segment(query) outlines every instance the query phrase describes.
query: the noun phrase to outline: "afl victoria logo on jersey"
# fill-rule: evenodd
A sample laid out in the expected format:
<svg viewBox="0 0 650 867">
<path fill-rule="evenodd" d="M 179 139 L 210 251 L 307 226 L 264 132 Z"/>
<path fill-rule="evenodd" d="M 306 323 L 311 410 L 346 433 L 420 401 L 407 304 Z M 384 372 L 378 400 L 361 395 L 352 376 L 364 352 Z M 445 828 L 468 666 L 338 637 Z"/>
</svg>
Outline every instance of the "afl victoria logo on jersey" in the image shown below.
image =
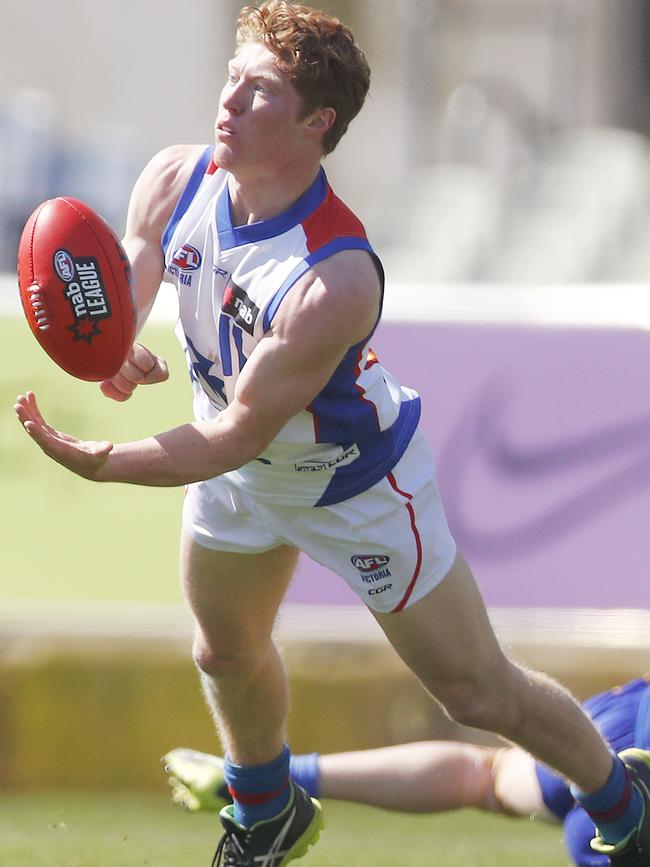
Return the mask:
<svg viewBox="0 0 650 867">
<path fill-rule="evenodd" d="M 172 265 L 182 271 L 195 271 L 200 268 L 202 260 L 202 256 L 199 250 L 189 244 L 185 244 L 174 252 L 172 259 Z"/>
</svg>

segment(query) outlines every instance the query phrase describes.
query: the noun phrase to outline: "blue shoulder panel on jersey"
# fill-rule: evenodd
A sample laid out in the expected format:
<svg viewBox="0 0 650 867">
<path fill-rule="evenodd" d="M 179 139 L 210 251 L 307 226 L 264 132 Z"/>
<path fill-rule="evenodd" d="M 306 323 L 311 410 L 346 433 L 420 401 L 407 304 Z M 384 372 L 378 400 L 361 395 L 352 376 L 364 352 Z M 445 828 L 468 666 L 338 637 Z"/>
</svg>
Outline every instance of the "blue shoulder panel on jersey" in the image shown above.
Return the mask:
<svg viewBox="0 0 650 867">
<path fill-rule="evenodd" d="M 391 427 L 377 435 L 365 450 L 360 444 L 361 455 L 353 463 L 337 469 L 321 497 L 315 506 L 327 506 L 348 499 L 368 489 L 385 477 L 394 467 L 402 456 L 411 440 L 419 421 L 421 412 L 420 397 L 402 402 L 398 417 Z"/>
<path fill-rule="evenodd" d="M 224 250 L 251 243 L 256 243 L 282 234 L 300 223 L 320 205 L 327 193 L 328 185 L 324 170 L 321 168 L 315 180 L 293 205 L 283 212 L 272 218 L 241 226 L 233 226 L 229 191 L 226 184 L 219 197 L 216 210 L 217 226 L 220 248 Z"/>
<path fill-rule="evenodd" d="M 165 253 L 175 229 L 178 223 L 187 210 L 199 186 L 212 157 L 214 146 L 210 144 L 201 155 L 194 168 L 192 174 L 177 203 L 170 219 L 163 233 L 161 241 L 162 248 Z"/>
</svg>

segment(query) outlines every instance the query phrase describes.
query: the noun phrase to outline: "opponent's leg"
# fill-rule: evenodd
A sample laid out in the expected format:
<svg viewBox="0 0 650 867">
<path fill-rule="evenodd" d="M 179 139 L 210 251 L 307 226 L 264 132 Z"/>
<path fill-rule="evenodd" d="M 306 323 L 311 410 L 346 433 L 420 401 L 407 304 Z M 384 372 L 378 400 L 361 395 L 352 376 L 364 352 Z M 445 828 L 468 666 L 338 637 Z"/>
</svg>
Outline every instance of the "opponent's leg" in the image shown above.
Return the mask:
<svg viewBox="0 0 650 867">
<path fill-rule="evenodd" d="M 492 748 L 458 742 L 424 741 L 379 748 L 320 755 L 312 754 L 291 756 L 290 777 L 312 796 L 357 802 L 390 810 L 418 813 L 437 812 L 469 807 L 495 812 L 526 816 L 538 814 L 543 807 L 532 758 L 523 752 L 508 747 Z M 223 760 L 216 756 L 178 747 L 166 755 L 164 760 L 174 801 L 192 812 L 220 810 L 228 801 L 229 795 L 224 783 Z M 509 762 L 508 754 L 517 752 L 526 758 L 528 762 Z"/>
<path fill-rule="evenodd" d="M 323 797 L 353 801 L 392 810 L 417 813 L 439 812 L 469 807 L 501 813 L 500 807 L 494 796 L 493 763 L 497 750 L 459 742 L 425 741 L 373 749 L 318 756 L 319 792 Z"/>
</svg>

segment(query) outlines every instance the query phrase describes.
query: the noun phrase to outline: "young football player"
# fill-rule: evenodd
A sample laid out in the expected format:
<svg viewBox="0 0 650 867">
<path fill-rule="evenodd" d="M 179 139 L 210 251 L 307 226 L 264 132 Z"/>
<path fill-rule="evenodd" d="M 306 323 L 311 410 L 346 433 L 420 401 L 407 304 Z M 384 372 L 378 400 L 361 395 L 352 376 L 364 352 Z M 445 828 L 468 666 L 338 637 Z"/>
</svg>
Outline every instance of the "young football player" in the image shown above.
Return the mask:
<svg viewBox="0 0 650 867">
<path fill-rule="evenodd" d="M 194 396 L 194 421 L 133 442 L 81 441 L 46 423 L 32 391 L 18 397 L 15 411 L 26 431 L 47 456 L 88 480 L 154 486 L 186 486 L 180 561 L 183 588 L 195 620 L 194 656 L 226 756 L 224 772 L 234 800 L 221 814 L 224 832 L 214 863 L 284 867 L 317 839 L 322 822 L 320 804 L 290 780 L 285 724 L 288 704 L 287 679 L 271 630 L 301 550 L 346 580 L 369 608 L 395 649 L 451 716 L 464 724 L 499 733 L 573 781 L 574 795 L 599 825 L 595 846 L 630 865 L 650 863 L 650 761 L 615 757 L 575 700 L 555 682 L 512 662 L 497 642 L 473 575 L 449 531 L 435 478 L 434 461 L 419 425 L 421 398 L 382 367 L 369 345 L 381 315 L 384 273 L 361 222 L 333 192 L 322 165 L 361 108 L 370 84 L 369 65 L 348 27 L 327 13 L 277 0 L 243 8 L 237 23 L 237 43 L 218 101 L 213 144 L 168 147 L 150 162 L 136 183 L 130 200 L 124 246 L 132 265 L 140 323 L 144 321 L 163 278 L 177 286 L 180 315 L 178 331 L 186 355 Z M 108 397 L 125 401 L 140 384 L 166 378 L 166 367 L 158 358 L 142 367 L 132 352 L 118 374 L 100 387 Z M 386 119 L 387 159 L 390 155 L 391 121 Z"/>
</svg>

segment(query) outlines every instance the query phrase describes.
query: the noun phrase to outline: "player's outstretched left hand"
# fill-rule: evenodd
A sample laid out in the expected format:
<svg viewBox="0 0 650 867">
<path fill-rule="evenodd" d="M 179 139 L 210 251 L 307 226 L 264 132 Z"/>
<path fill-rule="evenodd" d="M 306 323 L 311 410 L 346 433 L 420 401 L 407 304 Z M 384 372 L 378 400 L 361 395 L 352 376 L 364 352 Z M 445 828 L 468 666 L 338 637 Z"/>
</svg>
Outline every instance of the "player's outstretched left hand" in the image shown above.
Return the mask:
<svg viewBox="0 0 650 867">
<path fill-rule="evenodd" d="M 111 380 L 105 380 L 100 383 L 100 389 L 105 396 L 114 400 L 122 402 L 128 400 L 138 385 L 153 384 L 165 381 L 170 377 L 165 360 L 153 353 L 142 344 L 134 343 L 128 355 L 119 372 Z"/>
<path fill-rule="evenodd" d="M 23 427 L 46 455 L 71 471 L 85 478 L 97 480 L 114 446 L 110 441 L 83 441 L 55 429 L 44 420 L 33 392 L 28 392 L 18 396 L 14 408 L 16 414 Z"/>
</svg>

